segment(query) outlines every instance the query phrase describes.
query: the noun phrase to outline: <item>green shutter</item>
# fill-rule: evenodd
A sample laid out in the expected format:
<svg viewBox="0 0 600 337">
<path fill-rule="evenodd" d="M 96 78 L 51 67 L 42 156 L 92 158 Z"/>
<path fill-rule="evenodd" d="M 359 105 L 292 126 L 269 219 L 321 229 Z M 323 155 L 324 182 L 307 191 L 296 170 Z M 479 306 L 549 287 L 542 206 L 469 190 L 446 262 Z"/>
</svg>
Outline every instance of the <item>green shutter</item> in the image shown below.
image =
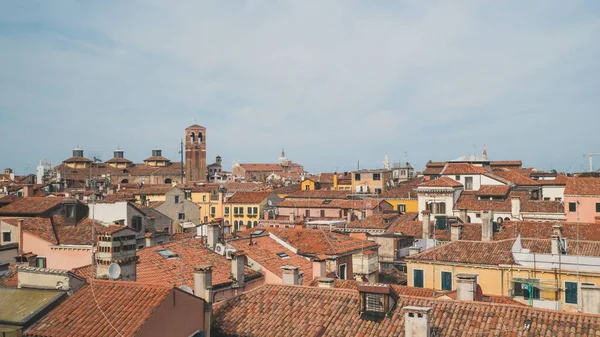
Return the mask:
<svg viewBox="0 0 600 337">
<path fill-rule="evenodd" d="M 442 286 L 442 290 L 452 290 L 452 273 L 450 272 L 441 272 Z"/>
<path fill-rule="evenodd" d="M 577 293 L 578 289 L 577 284 L 576 282 L 565 282 L 565 302 L 571 304 L 577 304 Z"/>
<path fill-rule="evenodd" d="M 424 286 L 424 279 L 423 270 L 413 270 L 413 286 L 423 288 Z"/>
</svg>

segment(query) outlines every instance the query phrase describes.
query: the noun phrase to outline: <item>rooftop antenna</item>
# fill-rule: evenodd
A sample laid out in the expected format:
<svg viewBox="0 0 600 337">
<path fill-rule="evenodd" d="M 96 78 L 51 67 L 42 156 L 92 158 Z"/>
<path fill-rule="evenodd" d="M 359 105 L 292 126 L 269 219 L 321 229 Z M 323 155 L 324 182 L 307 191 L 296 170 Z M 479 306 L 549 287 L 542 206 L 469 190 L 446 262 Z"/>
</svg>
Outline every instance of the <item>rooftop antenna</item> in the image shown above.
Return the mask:
<svg viewBox="0 0 600 337">
<path fill-rule="evenodd" d="M 600 153 L 586 153 L 588 154 L 583 154 L 583 157 L 588 157 L 589 159 L 589 172 L 593 172 L 593 157 L 596 156 L 600 156 Z"/>
</svg>

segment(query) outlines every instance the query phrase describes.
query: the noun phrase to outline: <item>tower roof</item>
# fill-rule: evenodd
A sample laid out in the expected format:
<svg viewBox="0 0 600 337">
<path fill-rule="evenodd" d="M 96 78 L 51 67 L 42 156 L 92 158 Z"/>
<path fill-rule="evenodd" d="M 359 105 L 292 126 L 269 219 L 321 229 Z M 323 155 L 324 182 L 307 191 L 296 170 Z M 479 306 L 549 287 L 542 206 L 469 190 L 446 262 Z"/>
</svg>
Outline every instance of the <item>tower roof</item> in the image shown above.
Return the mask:
<svg viewBox="0 0 600 337">
<path fill-rule="evenodd" d="M 199 129 L 206 129 L 206 128 L 197 124 L 194 124 L 186 128 L 186 130 Z"/>
</svg>

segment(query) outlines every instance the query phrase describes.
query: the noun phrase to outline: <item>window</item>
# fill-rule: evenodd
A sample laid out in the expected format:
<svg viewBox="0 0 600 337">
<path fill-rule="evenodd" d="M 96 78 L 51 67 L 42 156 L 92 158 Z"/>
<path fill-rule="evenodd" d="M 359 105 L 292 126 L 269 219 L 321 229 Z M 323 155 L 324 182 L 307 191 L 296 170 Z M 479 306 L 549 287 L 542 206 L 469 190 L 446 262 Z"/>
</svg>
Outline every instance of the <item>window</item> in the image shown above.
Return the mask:
<svg viewBox="0 0 600 337">
<path fill-rule="evenodd" d="M 234 211 L 234 215 L 238 215 L 239 211 L 238 212 L 238 207 L 234 207 L 233 209 Z"/>
<path fill-rule="evenodd" d="M 424 286 L 424 274 L 423 270 L 414 269 L 413 272 L 413 286 L 416 287 L 423 288 Z"/>
<path fill-rule="evenodd" d="M 569 202 L 569 212 L 576 212 L 577 210 L 577 206 L 576 202 Z"/>
<path fill-rule="evenodd" d="M 39 268 L 46 268 L 46 258 L 42 257 L 36 257 L 36 267 Z"/>
<path fill-rule="evenodd" d="M 306 209 L 308 210 L 305 210 L 305 217 L 310 217 L 310 210 Z"/>
<path fill-rule="evenodd" d="M 249 219 L 247 222 L 247 227 L 250 228 L 252 227 L 252 223 Z"/>
<path fill-rule="evenodd" d="M 139 216 L 133 216 L 132 218 L 132 222 L 131 227 L 137 231 L 141 231 L 142 229 L 142 218 Z"/>
<path fill-rule="evenodd" d="M 380 188 L 375 188 L 375 193 L 377 194 L 381 194 L 382 193 L 382 189 Z"/>
<path fill-rule="evenodd" d="M 456 175 L 455 178 L 456 181 L 460 181 L 460 175 Z"/>
<path fill-rule="evenodd" d="M 179 213 L 178 215 L 178 219 L 180 220 L 184 220 L 185 218 L 185 213 Z"/>
<path fill-rule="evenodd" d="M 578 302 L 577 294 L 578 290 L 578 287 L 576 282 L 565 282 L 565 303 L 573 304 L 577 304 Z"/>
<path fill-rule="evenodd" d="M 253 222 L 253 227 L 254 227 L 258 226 L 258 222 L 256 221 Z"/>
<path fill-rule="evenodd" d="M 66 216 L 69 217 L 75 217 L 75 205 L 67 205 L 66 208 Z"/>
<path fill-rule="evenodd" d="M 338 277 L 343 280 L 347 279 L 347 273 L 346 264 L 340 264 L 338 268 Z"/>
<path fill-rule="evenodd" d="M 323 218 L 325 217 L 325 210 L 320 210 L 320 217 Z"/>
<path fill-rule="evenodd" d="M 206 195 L 203 195 L 202 200 L 204 203 L 206 200 Z"/>
<path fill-rule="evenodd" d="M 244 208 L 243 207 L 239 207 L 239 214 L 242 215 L 244 214 Z"/>
<path fill-rule="evenodd" d="M 237 220 L 235 221 L 234 222 L 234 231 L 238 231 L 239 229 L 239 224 Z"/>
<path fill-rule="evenodd" d="M 229 215 L 229 207 L 225 207 L 224 209 L 224 213 L 225 215 Z"/>
<path fill-rule="evenodd" d="M 140 197 L 141 203 L 145 205 L 147 200 L 146 195 L 141 195 Z"/>
<path fill-rule="evenodd" d="M 256 216 L 258 213 L 258 207 L 253 207 L 253 212 Z"/>
<path fill-rule="evenodd" d="M 374 173 L 373 176 L 373 180 L 381 180 L 381 174 L 379 173 Z"/>
<path fill-rule="evenodd" d="M 544 197 L 543 200 L 546 201 L 550 201 L 550 197 Z"/>
<path fill-rule="evenodd" d="M 208 216 L 204 216 L 204 223 L 208 223 Z"/>
<path fill-rule="evenodd" d="M 600 203 L 596 203 L 596 212 L 599 213 L 600 213 Z"/>
<path fill-rule="evenodd" d="M 213 206 L 211 208 L 211 214 L 213 214 L 213 216 L 216 212 L 216 208 L 217 207 Z"/>
<path fill-rule="evenodd" d="M 180 197 L 178 196 L 174 196 L 174 203 L 176 204 L 180 203 Z"/>
<path fill-rule="evenodd" d="M 530 298 L 530 287 L 533 294 L 532 293 L 532 298 L 535 299 L 540 299 L 540 291 L 539 287 L 535 286 L 538 280 L 531 280 L 534 282 L 530 283 L 514 282 L 514 295 L 517 296 L 523 296 L 524 301 L 525 300 L 529 300 Z"/>
<path fill-rule="evenodd" d="M 252 207 L 247 207 L 247 214 L 253 214 L 252 209 Z"/>
<path fill-rule="evenodd" d="M 406 211 L 406 205 L 404 204 L 398 204 L 397 207 L 398 212 L 401 213 L 405 213 Z"/>
<path fill-rule="evenodd" d="M 276 255 L 277 255 L 282 259 L 288 259 L 290 258 L 288 254 L 284 252 L 280 252 L 282 253 L 276 253 Z"/>
<path fill-rule="evenodd" d="M 372 312 L 384 312 L 383 303 L 383 294 L 366 293 L 365 296 L 365 311 Z"/>
<path fill-rule="evenodd" d="M 311 189 L 310 184 L 306 184 L 305 186 L 305 190 L 308 191 Z"/>
<path fill-rule="evenodd" d="M 452 273 L 450 272 L 441 271 L 441 289 L 444 290 L 452 290 Z"/>
<path fill-rule="evenodd" d="M 473 177 L 465 177 L 465 190 L 473 190 Z"/>
<path fill-rule="evenodd" d="M 361 179 L 361 174 L 359 173 L 357 173 L 354 175 L 355 179 L 355 180 L 360 181 Z"/>
<path fill-rule="evenodd" d="M 9 232 L 2 232 L 2 240 L 4 243 L 12 241 L 11 240 L 11 232 L 7 231 Z"/>
</svg>

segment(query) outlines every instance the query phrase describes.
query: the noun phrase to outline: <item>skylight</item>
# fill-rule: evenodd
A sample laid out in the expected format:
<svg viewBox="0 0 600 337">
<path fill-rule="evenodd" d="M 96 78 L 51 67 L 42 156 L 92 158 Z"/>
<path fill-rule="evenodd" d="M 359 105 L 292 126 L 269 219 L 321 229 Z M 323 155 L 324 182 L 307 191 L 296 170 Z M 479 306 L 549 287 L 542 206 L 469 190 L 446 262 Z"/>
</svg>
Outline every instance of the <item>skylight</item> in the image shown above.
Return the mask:
<svg viewBox="0 0 600 337">
<path fill-rule="evenodd" d="M 168 249 L 161 249 L 163 250 L 158 250 L 157 253 L 163 257 L 167 259 L 172 258 L 177 258 L 178 256 L 179 255 L 175 253 Z"/>
<path fill-rule="evenodd" d="M 261 235 L 264 231 L 264 229 L 259 229 L 254 231 L 250 234 L 254 236 L 258 235 Z"/>
<path fill-rule="evenodd" d="M 330 204 L 332 200 L 326 199 L 328 200 L 324 200 L 322 204 L 325 205 L 326 205 Z"/>
<path fill-rule="evenodd" d="M 290 258 L 288 254 L 284 252 L 280 252 L 282 253 L 277 253 L 278 256 L 282 259 L 288 259 Z"/>
</svg>

